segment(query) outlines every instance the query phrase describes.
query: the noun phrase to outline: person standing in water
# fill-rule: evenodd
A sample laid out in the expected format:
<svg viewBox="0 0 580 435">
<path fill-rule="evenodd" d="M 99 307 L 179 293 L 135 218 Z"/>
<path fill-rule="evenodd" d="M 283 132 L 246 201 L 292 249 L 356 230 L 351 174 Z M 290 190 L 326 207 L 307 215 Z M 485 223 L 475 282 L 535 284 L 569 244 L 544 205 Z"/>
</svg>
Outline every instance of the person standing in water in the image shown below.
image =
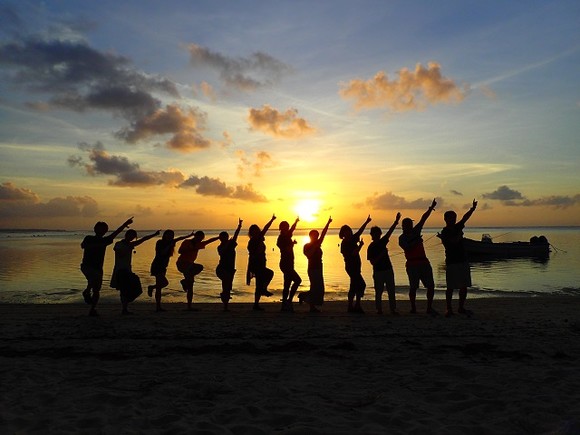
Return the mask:
<svg viewBox="0 0 580 435">
<path fill-rule="evenodd" d="M 238 219 L 240 220 L 232 238 L 230 239 L 228 233 L 224 231 L 219 234 L 220 243 L 217 248 L 219 256 L 219 262 L 216 268 L 216 276 L 220 279 L 222 287 L 222 291 L 219 295 L 224 307 L 224 311 L 228 311 L 228 304 L 231 297 L 231 293 L 233 286 L 233 281 L 236 270 L 236 253 L 237 239 L 243 223 L 242 219 Z"/>
<path fill-rule="evenodd" d="M 82 294 L 85 302 L 91 306 L 89 313 L 90 316 L 97 316 L 96 307 L 99 301 L 103 278 L 103 269 L 106 247 L 113 243 L 115 238 L 127 227 L 133 223 L 133 218 L 128 218 L 122 225 L 109 235 L 105 236 L 108 230 L 107 223 L 100 221 L 95 224 L 94 229 L 95 235 L 89 235 L 84 238 L 81 244 L 83 251 L 83 255 L 80 268 L 87 280 L 87 286 Z"/>
<path fill-rule="evenodd" d="M 361 305 L 361 301 L 366 287 L 366 283 L 361 273 L 362 265 L 360 255 L 360 251 L 364 243 L 360 238 L 371 219 L 370 214 L 357 232 L 353 233 L 351 227 L 347 225 L 343 225 L 339 231 L 339 238 L 342 239 L 341 246 L 341 252 L 344 258 L 345 264 L 345 269 L 350 279 L 350 283 L 348 295 L 348 312 L 364 313 Z"/>
<path fill-rule="evenodd" d="M 393 268 L 388 252 L 387 244 L 400 219 L 401 214 L 397 213 L 395 220 L 385 235 L 381 238 L 382 230 L 377 226 L 373 226 L 370 230 L 372 240 L 367 249 L 367 258 L 373 266 L 373 277 L 375 293 L 375 306 L 378 314 L 383 314 L 382 305 L 382 294 L 386 288 L 389 300 L 389 305 L 391 314 L 397 315 L 395 289 L 395 282 Z"/>
<path fill-rule="evenodd" d="M 148 240 L 159 235 L 160 231 L 150 234 L 137 240 L 137 232 L 130 228 L 125 234 L 124 238 L 116 243 L 114 247 L 115 255 L 115 262 L 113 272 L 111 277 L 110 286 L 119 290 L 122 307 L 122 314 L 131 314 L 128 310 L 128 304 L 134 300 L 141 294 L 141 284 L 139 278 L 132 271 L 132 256 L 134 248 Z"/>
<path fill-rule="evenodd" d="M 194 232 L 184 236 L 174 238 L 174 231 L 169 229 L 164 231 L 161 239 L 156 242 L 155 251 L 155 256 L 152 262 L 150 269 L 151 276 L 154 276 L 156 281 L 154 285 L 148 285 L 148 293 L 149 297 L 153 297 L 153 290 L 155 290 L 156 311 L 159 312 L 165 311 L 161 308 L 161 290 L 166 287 L 169 283 L 166 277 L 167 269 L 171 255 L 173 257 L 175 245 L 180 241 L 181 241 L 194 236 Z"/>
<path fill-rule="evenodd" d="M 200 249 L 204 249 L 209 244 L 220 239 L 217 237 L 213 237 L 205 240 L 205 233 L 202 231 L 195 231 L 193 239 L 185 239 L 180 246 L 178 252 L 180 254 L 176 263 L 178 270 L 183 274 L 184 278 L 180 281 L 183 289 L 187 294 L 187 309 L 192 312 L 193 293 L 193 289 L 196 275 L 200 274 L 203 270 L 203 265 L 195 263 Z"/>
<path fill-rule="evenodd" d="M 413 227 L 413 220 L 405 217 L 402 221 L 402 233 L 399 237 L 399 246 L 403 249 L 406 259 L 406 270 L 409 281 L 409 298 L 411 306 L 411 313 L 416 313 L 416 293 L 421 281 L 427 290 L 427 314 L 436 314 L 432 307 L 435 287 L 433 273 L 431 265 L 426 255 L 423 243 L 421 232 L 424 225 L 437 204 L 434 198 L 432 204 L 422 216 L 419 222 Z"/>
<path fill-rule="evenodd" d="M 292 303 L 295 294 L 302 281 L 301 277 L 297 273 L 294 266 L 294 246 L 297 242 L 292 239 L 293 233 L 296 228 L 299 218 L 297 218 L 291 227 L 287 221 L 282 221 L 279 226 L 280 233 L 277 239 L 277 245 L 280 250 L 281 257 L 279 265 L 284 278 L 282 301 L 282 311 L 293 312 L 293 307 Z"/>
<path fill-rule="evenodd" d="M 310 242 L 304 245 L 303 252 L 308 260 L 308 275 L 310 282 L 310 291 L 299 294 L 299 301 L 307 300 L 310 306 L 310 313 L 317 313 L 321 311 L 316 307 L 323 305 L 325 288 L 324 286 L 322 257 L 323 253 L 321 246 L 324 240 L 325 236 L 332 221 L 331 216 L 319 237 L 318 230 L 311 230 L 309 233 Z"/>
<path fill-rule="evenodd" d="M 457 218 L 457 214 L 453 211 L 447 211 L 443 214 L 446 225 L 438 236 L 441 240 L 445 248 L 446 276 L 446 317 L 453 315 L 452 305 L 453 289 L 459 289 L 459 302 L 458 313 L 465 314 L 469 312 L 464 307 L 467 295 L 467 288 L 472 285 L 469 264 L 463 241 L 463 229 L 467 221 L 476 209 L 478 202 L 474 199 L 471 208 L 467 211 L 459 222 L 456 222 Z"/>
<path fill-rule="evenodd" d="M 262 230 L 257 224 L 252 224 L 249 229 L 249 239 L 247 247 L 249 255 L 246 281 L 249 286 L 252 278 L 256 278 L 255 285 L 255 291 L 253 311 L 263 311 L 263 308 L 258 304 L 262 295 L 267 296 L 272 296 L 272 293 L 267 290 L 268 286 L 272 279 L 274 274 L 272 270 L 266 267 L 266 253 L 265 236 L 276 217 L 274 214 Z"/>
</svg>

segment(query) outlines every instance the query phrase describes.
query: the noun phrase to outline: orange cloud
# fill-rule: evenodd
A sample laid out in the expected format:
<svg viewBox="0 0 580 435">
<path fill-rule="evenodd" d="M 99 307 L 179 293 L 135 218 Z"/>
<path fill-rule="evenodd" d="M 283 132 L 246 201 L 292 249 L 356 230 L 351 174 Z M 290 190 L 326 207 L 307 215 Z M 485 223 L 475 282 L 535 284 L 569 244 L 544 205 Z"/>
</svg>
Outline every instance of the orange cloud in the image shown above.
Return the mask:
<svg viewBox="0 0 580 435">
<path fill-rule="evenodd" d="M 131 128 L 125 128 L 116 135 L 130 143 L 135 143 L 155 135 L 172 134 L 172 137 L 166 143 L 166 147 L 182 152 L 190 152 L 209 147 L 211 144 L 210 140 L 204 138 L 201 132 L 205 130 L 206 114 L 197 110 L 192 108 L 184 109 L 176 105 L 168 105 L 163 109 L 159 109 L 146 116 L 143 117 L 132 123 Z"/>
<path fill-rule="evenodd" d="M 341 85 L 339 92 L 340 96 L 344 99 L 354 100 L 355 109 L 364 109 L 387 108 L 394 112 L 401 112 L 413 110 L 422 110 L 428 106 L 443 103 L 461 102 L 466 97 L 466 89 L 459 88 L 453 80 L 443 77 L 441 73 L 439 64 L 432 62 L 426 68 L 417 63 L 414 71 L 404 68 L 397 72 L 398 79 L 390 80 L 384 71 L 379 71 L 373 78 L 366 81 L 357 79 Z"/>
<path fill-rule="evenodd" d="M 253 169 L 253 175 L 257 177 L 261 176 L 262 170 L 265 168 L 269 168 L 275 165 L 273 159 L 269 153 L 265 151 L 260 151 L 255 153 L 255 161 L 253 162 L 248 158 L 243 150 L 237 150 L 236 154 L 240 160 L 240 162 L 238 165 L 238 175 L 243 178 L 247 169 L 249 168 Z"/>
<path fill-rule="evenodd" d="M 250 109 L 248 119 L 252 129 L 261 131 L 275 137 L 291 139 L 313 134 L 316 130 L 304 119 L 297 116 L 297 110 L 292 108 L 283 113 L 275 109 L 268 105 L 264 105 L 259 109 Z"/>
</svg>

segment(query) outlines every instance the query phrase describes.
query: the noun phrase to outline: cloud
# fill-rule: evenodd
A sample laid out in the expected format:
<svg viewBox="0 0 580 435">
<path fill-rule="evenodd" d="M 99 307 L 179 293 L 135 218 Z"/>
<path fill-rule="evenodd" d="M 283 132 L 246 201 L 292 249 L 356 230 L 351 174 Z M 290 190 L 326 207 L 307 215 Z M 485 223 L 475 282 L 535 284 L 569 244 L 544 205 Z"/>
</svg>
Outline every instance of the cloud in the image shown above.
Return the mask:
<svg viewBox="0 0 580 435">
<path fill-rule="evenodd" d="M 79 216 L 86 217 L 93 217 L 98 215 L 98 206 L 96 201 L 92 198 L 88 196 L 74 197 L 76 196 L 59 197 L 53 198 L 46 202 L 42 202 L 37 194 L 28 189 L 19 188 L 10 182 L 5 182 L 0 187 L 0 219 L 8 218 L 12 219 L 33 217 L 38 218 L 73 217 Z"/>
<path fill-rule="evenodd" d="M 194 96 L 198 96 L 198 92 L 205 96 L 207 98 L 214 104 L 217 100 L 217 95 L 212 85 L 204 81 L 203 80 L 199 86 L 194 85 L 193 90 Z"/>
<path fill-rule="evenodd" d="M 290 139 L 297 138 L 312 134 L 316 131 L 306 120 L 297 116 L 297 110 L 290 108 L 286 112 L 282 113 L 268 105 L 264 105 L 259 109 L 250 108 L 248 119 L 252 129 L 264 132 L 274 137 Z"/>
<path fill-rule="evenodd" d="M 86 163 L 81 156 L 69 156 L 68 161 L 70 166 L 83 168 L 87 174 L 92 176 L 111 175 L 115 177 L 107 183 L 112 186 L 123 187 L 141 187 L 162 186 L 172 188 L 195 188 L 196 193 L 205 196 L 212 196 L 236 199 L 253 202 L 267 202 L 266 197 L 254 190 L 252 185 L 229 186 L 219 179 L 205 176 L 198 176 L 192 175 L 187 178 L 182 172 L 177 170 L 165 171 L 145 171 L 140 168 L 139 164 L 131 162 L 127 157 L 111 155 L 106 152 L 102 143 L 98 142 L 92 146 L 85 143 L 80 144 L 79 148 L 87 153 L 90 163 Z"/>
<path fill-rule="evenodd" d="M 366 198 L 366 205 L 377 210 L 399 210 L 426 209 L 431 205 L 433 198 L 425 199 L 421 198 L 411 201 L 409 201 L 402 197 L 396 195 L 391 192 L 385 192 L 385 193 Z M 443 206 L 443 200 L 441 197 L 436 199 L 438 206 Z"/>
<path fill-rule="evenodd" d="M 218 71 L 223 82 L 229 87 L 243 91 L 252 91 L 256 89 L 276 82 L 284 75 L 292 71 L 289 66 L 267 54 L 260 52 L 256 52 L 245 58 L 242 57 L 232 58 L 192 43 L 187 46 L 190 56 L 190 61 L 193 66 L 206 66 L 214 69 Z"/>
<path fill-rule="evenodd" d="M 523 207 L 537 206 L 550 207 L 558 209 L 563 209 L 574 206 L 580 204 L 580 194 L 577 194 L 573 196 L 566 196 L 554 195 L 540 198 L 532 200 L 526 199 L 520 202 L 512 201 L 508 201 L 504 202 L 505 205 L 510 206 L 525 206 Z"/>
<path fill-rule="evenodd" d="M 88 158 L 91 163 L 85 163 L 81 156 L 73 156 L 69 157 L 68 162 L 70 166 L 79 166 L 84 168 L 88 174 L 92 176 L 105 175 L 112 175 L 116 177 L 108 182 L 110 185 L 128 187 L 140 187 L 157 186 L 162 185 L 172 187 L 176 187 L 184 181 L 185 177 L 180 171 L 142 171 L 138 163 L 131 163 L 127 157 L 110 155 L 105 150 L 102 144 L 99 142 L 92 146 L 84 143 L 79 146 L 81 150 L 88 153 Z"/>
<path fill-rule="evenodd" d="M 168 134 L 172 135 L 170 139 L 166 142 L 166 147 L 170 149 L 186 153 L 210 147 L 211 141 L 203 137 L 201 133 L 205 130 L 206 118 L 206 114 L 193 108 L 184 109 L 176 105 L 168 105 L 163 109 L 159 109 L 144 117 L 132 123 L 130 128 L 126 128 L 118 132 L 116 136 L 130 143 L 134 143 L 152 136 Z"/>
<path fill-rule="evenodd" d="M 253 202 L 267 202 L 266 197 L 254 190 L 252 184 L 248 184 L 243 186 L 239 185 L 234 187 L 228 186 L 224 182 L 217 178 L 211 178 L 206 176 L 200 177 L 192 175 L 184 182 L 179 186 L 183 188 L 193 187 L 198 194 L 206 196 L 212 196 L 237 199 Z"/>
<path fill-rule="evenodd" d="M 238 175 L 242 178 L 244 178 L 247 169 L 251 169 L 253 172 L 253 176 L 260 177 L 263 169 L 268 168 L 275 166 L 273 159 L 269 153 L 265 151 L 259 151 L 254 154 L 255 159 L 253 163 L 246 155 L 245 151 L 241 150 L 237 150 L 236 153 L 240 161 L 238 165 Z"/>
<path fill-rule="evenodd" d="M 400 112 L 424 109 L 428 106 L 443 103 L 461 102 L 466 96 L 466 89 L 459 88 L 453 80 L 443 77 L 441 73 L 439 64 L 432 62 L 426 68 L 417 63 L 414 71 L 404 68 L 397 72 L 397 78 L 390 81 L 385 71 L 379 71 L 373 78 L 366 81 L 358 79 L 354 79 L 347 83 L 342 83 L 338 94 L 344 99 L 353 100 L 356 109 L 375 109 L 386 108 L 393 112 Z"/>
<path fill-rule="evenodd" d="M 482 194 L 482 198 L 494 200 L 498 200 L 505 201 L 518 199 L 524 199 L 524 196 L 518 191 L 512 189 L 505 185 L 498 187 L 494 192 Z"/>
<path fill-rule="evenodd" d="M 456 196 L 462 196 L 464 195 L 460 192 L 456 190 L 450 190 L 450 193 Z"/>
</svg>

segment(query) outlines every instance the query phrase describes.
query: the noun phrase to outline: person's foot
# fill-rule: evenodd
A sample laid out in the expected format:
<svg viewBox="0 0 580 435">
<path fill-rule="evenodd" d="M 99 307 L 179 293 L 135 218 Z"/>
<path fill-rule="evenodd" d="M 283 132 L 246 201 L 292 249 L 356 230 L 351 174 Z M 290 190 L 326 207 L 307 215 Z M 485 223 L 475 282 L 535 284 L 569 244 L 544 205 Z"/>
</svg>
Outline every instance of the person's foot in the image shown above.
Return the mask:
<svg viewBox="0 0 580 435">
<path fill-rule="evenodd" d="M 187 288 L 186 285 L 187 283 L 185 279 L 181 279 L 183 280 L 180 280 L 181 285 L 184 292 L 187 292 Z"/>
<path fill-rule="evenodd" d="M 134 313 L 127 310 L 123 310 L 122 313 L 122 315 L 133 315 Z"/>
<path fill-rule="evenodd" d="M 399 316 L 401 314 L 396 310 L 392 310 L 390 311 L 391 315 L 395 316 Z"/>
<path fill-rule="evenodd" d="M 95 309 L 93 308 L 90 310 L 88 315 L 92 317 L 98 317 L 99 315 Z"/>
<path fill-rule="evenodd" d="M 464 308 L 459 308 L 458 311 L 459 314 L 463 314 L 467 316 L 468 317 L 472 317 L 470 316 L 474 313 L 472 311 Z"/>
<path fill-rule="evenodd" d="M 252 309 L 254 310 L 252 311 L 264 311 L 264 308 L 263 308 L 257 304 L 254 304 Z"/>
<path fill-rule="evenodd" d="M 148 286 L 148 290 L 147 292 L 149 297 L 152 297 L 153 295 L 153 291 L 155 288 L 155 286 L 154 285 L 150 285 Z"/>
<path fill-rule="evenodd" d="M 157 307 L 156 310 L 156 312 L 165 312 L 166 310 L 160 307 Z"/>
<path fill-rule="evenodd" d="M 311 307 L 309 311 L 311 313 L 321 313 L 321 311 L 315 307 Z"/>
<path fill-rule="evenodd" d="M 263 296 L 270 297 L 274 294 L 273 293 L 269 291 L 266 289 L 261 291 L 263 292 L 261 293 Z"/>
<path fill-rule="evenodd" d="M 298 297 L 299 304 L 301 305 L 304 301 L 306 296 L 304 292 L 299 292 L 297 297 Z"/>
<path fill-rule="evenodd" d="M 431 308 L 426 311 L 427 314 L 433 317 L 437 316 L 440 314 L 437 311 Z"/>
<path fill-rule="evenodd" d="M 364 314 L 364 311 L 360 305 L 359 306 L 355 306 L 354 308 L 354 312 L 360 314 Z"/>
<path fill-rule="evenodd" d="M 381 310 L 377 310 L 377 315 L 383 315 L 383 311 Z"/>
<path fill-rule="evenodd" d="M 90 305 L 92 304 L 92 298 L 90 292 L 91 291 L 86 290 L 82 293 L 84 300 L 84 302 Z"/>
<path fill-rule="evenodd" d="M 445 314 L 445 317 L 448 318 L 453 316 L 453 311 L 451 310 L 447 310 Z"/>
</svg>

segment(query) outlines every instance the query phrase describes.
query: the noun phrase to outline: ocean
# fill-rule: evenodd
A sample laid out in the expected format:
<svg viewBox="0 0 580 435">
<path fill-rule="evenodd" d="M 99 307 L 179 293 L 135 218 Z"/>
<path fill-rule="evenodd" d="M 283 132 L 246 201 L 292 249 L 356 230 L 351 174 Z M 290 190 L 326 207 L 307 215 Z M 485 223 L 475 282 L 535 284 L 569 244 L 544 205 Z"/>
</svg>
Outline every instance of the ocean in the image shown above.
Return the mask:
<svg viewBox="0 0 580 435">
<path fill-rule="evenodd" d="M 82 254 L 80 243 L 87 233 L 76 231 L 5 231 L 0 231 L 0 303 L 31 303 L 36 304 L 81 302 L 86 282 L 79 268 Z M 482 233 L 490 234 L 496 242 L 527 241 L 533 236 L 545 235 L 553 248 L 548 259 L 541 260 L 530 258 L 478 261 L 471 261 L 473 287 L 469 291 L 469 297 L 487 297 L 550 295 L 565 294 L 580 297 L 580 227 L 494 228 L 467 228 L 465 237 L 480 240 Z M 326 286 L 325 300 L 346 300 L 349 282 L 339 247 L 338 229 L 330 229 L 323 244 L 324 277 Z M 204 265 L 204 270 L 196 280 L 194 291 L 194 302 L 219 302 L 220 282 L 214 273 L 218 261 L 217 248 L 218 241 L 200 252 L 197 262 Z M 444 299 L 445 285 L 444 250 L 436 235 L 440 228 L 425 228 L 423 234 L 426 251 L 433 267 L 436 286 L 436 299 Z M 248 233 L 243 230 L 238 239 L 237 258 L 237 273 L 234 281 L 233 302 L 253 302 L 253 287 L 245 284 Z M 400 229 L 396 229 L 388 246 L 395 273 L 398 299 L 407 299 L 408 286 L 404 255 L 398 244 Z M 278 266 L 280 254 L 276 245 L 277 229 L 272 228 L 266 238 L 268 265 L 275 273 L 270 289 L 275 295 L 265 301 L 279 301 L 282 290 L 282 274 Z M 143 287 L 154 282 L 148 271 L 154 255 L 155 238 L 137 247 L 133 256 L 133 271 L 141 277 Z M 185 302 L 185 296 L 179 282 L 182 277 L 175 267 L 176 254 L 171 261 L 167 276 L 170 283 L 163 293 L 163 302 Z M 308 290 L 307 262 L 301 248 L 308 240 L 308 229 L 297 229 L 294 234 L 297 243 L 295 247 L 296 269 L 303 280 L 300 290 Z M 108 286 L 114 262 L 114 253 L 111 245 L 107 251 L 104 268 L 105 274 L 101 300 L 118 300 L 118 292 Z M 367 283 L 365 299 L 373 299 L 372 270 L 366 258 L 366 248 L 371 240 L 367 230 L 363 238 L 366 245 L 361 252 L 363 263 L 363 275 Z M 153 303 L 144 291 L 136 303 Z M 206 237 L 217 235 L 221 230 L 206 230 Z M 418 299 L 425 299 L 425 291 L 421 288 L 418 293 Z M 152 231 L 138 230 L 139 235 L 146 235 Z M 176 230 L 176 236 L 188 233 Z"/>
</svg>

